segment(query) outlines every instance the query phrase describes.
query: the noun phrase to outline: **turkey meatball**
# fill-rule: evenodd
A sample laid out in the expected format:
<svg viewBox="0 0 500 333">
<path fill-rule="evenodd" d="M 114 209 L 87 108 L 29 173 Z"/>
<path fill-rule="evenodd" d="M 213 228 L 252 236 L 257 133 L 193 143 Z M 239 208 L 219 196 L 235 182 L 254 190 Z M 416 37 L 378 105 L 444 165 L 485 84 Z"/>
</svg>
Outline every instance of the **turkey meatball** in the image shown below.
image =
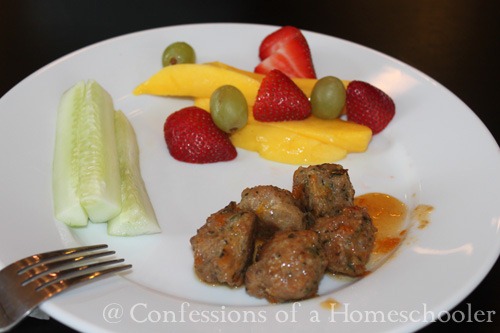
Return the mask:
<svg viewBox="0 0 500 333">
<path fill-rule="evenodd" d="M 292 193 L 294 197 L 300 204 L 305 211 L 312 215 L 313 220 L 319 217 L 338 214 L 344 207 L 353 205 L 355 192 L 350 180 L 347 169 L 344 169 L 341 165 L 335 164 L 322 164 L 305 167 L 300 167 L 294 172 Z"/>
<path fill-rule="evenodd" d="M 259 236 L 272 235 L 275 231 L 282 230 L 301 230 L 306 228 L 304 214 L 298 206 L 290 191 L 269 185 L 263 185 L 245 189 L 242 193 L 240 202 L 238 205 L 240 209 L 254 212 L 257 216 L 259 221 Z"/>
<path fill-rule="evenodd" d="M 231 202 L 228 206 L 208 217 L 206 222 L 202 227 L 197 230 L 197 234 L 190 239 L 194 254 L 194 266 L 197 276 L 204 282 L 215 284 L 226 284 L 232 287 L 237 287 L 243 285 L 245 273 L 247 267 L 253 256 L 254 240 L 257 223 L 257 219 L 255 214 L 238 209 L 235 202 Z"/>
<path fill-rule="evenodd" d="M 341 212 L 335 216 L 323 217 L 317 219 L 315 224 L 312 229 L 319 233 L 319 238 L 328 260 L 328 265 L 327 269 L 329 272 L 343 274 L 350 276 L 358 276 L 363 275 L 366 271 L 366 265 L 374 246 L 376 229 L 373 225 L 371 218 L 364 208 L 355 206 L 343 208 Z"/>
<path fill-rule="evenodd" d="M 249 294 L 259 298 L 266 298 L 269 302 L 277 303 L 305 299 L 315 296 L 327 265 L 327 260 L 320 244 L 318 234 L 310 230 L 303 230 L 299 231 L 279 231 L 262 248 L 257 257 L 257 261 L 248 268 L 245 281 L 246 289 Z"/>
</svg>

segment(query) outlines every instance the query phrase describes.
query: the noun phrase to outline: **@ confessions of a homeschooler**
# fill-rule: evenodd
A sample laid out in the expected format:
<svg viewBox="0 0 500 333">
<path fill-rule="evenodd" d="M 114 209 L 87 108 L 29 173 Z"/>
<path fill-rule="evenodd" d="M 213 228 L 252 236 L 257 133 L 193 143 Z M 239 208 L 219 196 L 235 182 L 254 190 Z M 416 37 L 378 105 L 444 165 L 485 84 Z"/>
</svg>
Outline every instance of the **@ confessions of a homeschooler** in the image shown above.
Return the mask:
<svg viewBox="0 0 500 333">
<path fill-rule="evenodd" d="M 208 310 L 200 310 L 198 306 L 194 307 L 188 302 L 184 302 L 176 309 L 166 309 L 154 308 L 142 301 L 129 306 L 123 306 L 117 303 L 110 303 L 103 308 L 102 315 L 104 320 L 111 324 L 125 321 L 139 323 L 229 323 L 267 323 L 271 321 L 279 323 L 297 323 L 301 321 L 312 323 L 326 322 L 331 323 L 341 322 L 346 323 L 429 323 L 437 321 L 462 323 L 460 322 L 490 323 L 495 320 L 496 311 L 492 310 L 474 308 L 469 302 L 465 311 L 458 310 L 450 311 L 431 311 L 425 302 L 410 310 L 385 309 L 361 310 L 356 309 L 348 303 L 332 304 L 313 310 L 303 310 L 300 302 L 290 303 L 286 309 L 270 311 L 266 308 L 258 309 L 247 309 L 221 305 L 217 308 L 212 307 Z"/>
</svg>

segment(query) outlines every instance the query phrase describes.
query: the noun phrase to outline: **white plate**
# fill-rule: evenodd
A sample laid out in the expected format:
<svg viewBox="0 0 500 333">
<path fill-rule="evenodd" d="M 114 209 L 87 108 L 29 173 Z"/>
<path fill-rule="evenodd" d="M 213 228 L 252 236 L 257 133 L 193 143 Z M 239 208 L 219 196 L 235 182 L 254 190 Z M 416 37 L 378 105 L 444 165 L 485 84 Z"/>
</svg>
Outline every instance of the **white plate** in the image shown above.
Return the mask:
<svg viewBox="0 0 500 333">
<path fill-rule="evenodd" d="M 178 40 L 187 41 L 196 49 L 199 62 L 219 61 L 250 70 L 258 63 L 257 52 L 260 41 L 277 27 L 242 24 L 204 24 L 171 27 L 130 34 L 90 46 L 57 60 L 25 79 L 0 100 L 0 207 L 2 214 L 0 241 L 1 266 L 29 254 L 79 244 L 106 243 L 135 268 L 130 273 L 106 279 L 59 296 L 43 305 L 41 309 L 66 324 L 82 331 L 232 331 L 281 331 L 311 327 L 318 331 L 361 331 L 414 330 L 426 324 L 442 311 L 449 310 L 471 292 L 491 268 L 500 251 L 500 163 L 498 146 L 484 126 L 467 106 L 435 81 L 403 63 L 364 47 L 321 34 L 305 32 L 311 48 L 318 76 L 335 75 L 342 78 L 365 80 L 377 85 L 394 98 L 398 112 L 389 126 L 374 138 L 367 153 L 350 156 L 341 163 L 348 168 L 358 194 L 375 191 L 388 193 L 405 202 L 410 210 L 421 203 L 435 207 L 429 227 L 421 230 L 412 226 L 407 239 L 394 256 L 377 270 L 355 283 L 327 278 L 321 282 L 319 297 L 294 304 L 270 305 L 247 295 L 244 291 L 205 285 L 194 277 L 189 239 L 209 214 L 238 199 L 242 188 L 259 184 L 272 184 L 290 189 L 292 172 L 296 167 L 266 161 L 242 150 L 235 161 L 210 165 L 193 165 L 177 162 L 170 157 L 163 140 L 162 127 L 167 114 L 190 104 L 190 100 L 131 95 L 132 89 L 160 68 L 160 57 L 165 45 Z M 143 176 L 163 230 L 162 234 L 133 238 L 107 237 L 104 225 L 91 225 L 86 229 L 71 230 L 53 219 L 51 195 L 51 173 L 56 111 L 61 94 L 79 80 L 92 78 L 100 82 L 113 96 L 116 108 L 126 113 L 136 129 L 140 146 Z M 320 304 L 327 299 L 334 299 L 343 305 L 333 313 Z"/>
</svg>

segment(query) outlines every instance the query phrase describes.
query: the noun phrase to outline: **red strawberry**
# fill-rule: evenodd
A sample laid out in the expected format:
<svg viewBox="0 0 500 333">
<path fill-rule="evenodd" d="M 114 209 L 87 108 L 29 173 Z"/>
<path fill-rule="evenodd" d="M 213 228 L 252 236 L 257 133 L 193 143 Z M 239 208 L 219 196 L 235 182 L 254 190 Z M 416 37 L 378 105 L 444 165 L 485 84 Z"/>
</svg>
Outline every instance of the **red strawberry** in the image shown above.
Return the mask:
<svg viewBox="0 0 500 333">
<path fill-rule="evenodd" d="M 312 78 L 316 78 L 314 67 L 312 61 L 311 53 L 306 39 L 298 28 L 291 26 L 284 26 L 266 37 L 262 42 L 259 49 L 259 56 L 262 61 L 255 69 L 256 73 L 266 74 L 273 69 L 278 69 L 290 77 Z"/>
<path fill-rule="evenodd" d="M 228 135 L 218 128 L 214 123 L 209 113 L 201 108 L 195 107 L 186 107 L 168 116 L 164 125 L 164 135 L 168 149 L 173 157 L 178 160 L 191 163 L 208 163 L 231 160 L 235 158 L 237 154 L 236 150 L 229 139 Z"/>
<path fill-rule="evenodd" d="M 303 36 L 300 30 L 293 26 L 283 26 L 283 27 L 268 35 L 262 42 L 259 48 L 259 59 L 263 60 L 268 57 L 273 53 L 274 53 L 281 47 L 286 44 L 291 40 L 295 38 L 302 38 L 299 36 Z"/>
<path fill-rule="evenodd" d="M 307 97 L 297 85 L 287 76 L 279 70 L 274 69 L 265 76 L 261 83 L 253 109 L 254 118 L 259 121 L 265 121 L 269 122 L 276 121 L 299 120 L 307 118 L 311 113 L 311 106 Z"/>
<path fill-rule="evenodd" d="M 346 92 L 346 112 L 349 120 L 366 126 L 371 129 L 373 134 L 377 134 L 385 128 L 395 115 L 395 105 L 392 99 L 386 93 L 370 84 L 362 81 L 353 81 L 349 83 Z"/>
</svg>

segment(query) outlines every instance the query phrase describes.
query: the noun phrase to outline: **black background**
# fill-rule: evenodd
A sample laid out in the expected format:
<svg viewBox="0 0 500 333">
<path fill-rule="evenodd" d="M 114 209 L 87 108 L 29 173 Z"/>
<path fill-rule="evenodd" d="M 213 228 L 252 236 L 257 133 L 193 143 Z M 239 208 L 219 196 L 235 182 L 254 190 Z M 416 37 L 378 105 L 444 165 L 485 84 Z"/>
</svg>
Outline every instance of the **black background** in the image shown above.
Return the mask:
<svg viewBox="0 0 500 333">
<path fill-rule="evenodd" d="M 211 22 L 233 22 L 290 25 L 352 41 L 385 53 L 422 71 L 441 83 L 468 105 L 485 124 L 498 142 L 500 137 L 499 106 L 499 78 L 500 2 L 493 0 L 396 0 L 362 1 L 310 0 L 301 2 L 260 0 L 233 1 L 213 0 L 116 1 L 34 0 L 0 0 L 0 97 L 31 73 L 62 56 L 87 45 L 120 35 L 146 29 L 181 24 Z M 422 332 L 436 332 L 447 329 L 462 331 L 500 332 L 500 287 L 500 265 L 498 262 L 476 290 L 454 309 L 467 313 L 468 303 L 476 310 L 496 311 L 493 323 L 435 323 L 424 328 Z M 40 332 L 70 332 L 70 329 L 53 320 L 47 321 L 27 319 L 12 332 L 35 331 Z"/>
</svg>

